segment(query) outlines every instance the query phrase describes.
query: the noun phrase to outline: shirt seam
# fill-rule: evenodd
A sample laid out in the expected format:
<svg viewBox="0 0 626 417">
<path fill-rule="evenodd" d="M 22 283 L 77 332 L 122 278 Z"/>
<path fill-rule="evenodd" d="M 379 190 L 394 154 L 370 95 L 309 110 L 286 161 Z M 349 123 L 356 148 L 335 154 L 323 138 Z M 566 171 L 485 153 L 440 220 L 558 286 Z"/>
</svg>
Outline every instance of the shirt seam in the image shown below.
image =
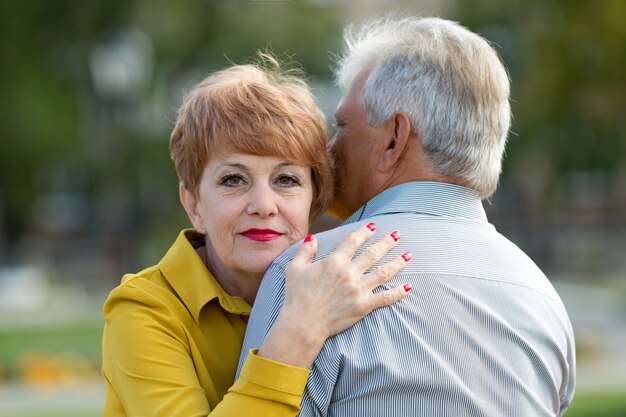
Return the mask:
<svg viewBox="0 0 626 417">
<path fill-rule="evenodd" d="M 472 275 L 461 274 L 457 273 L 443 272 L 418 272 L 409 275 L 427 276 L 432 275 L 462 277 L 485 281 L 502 283 L 531 290 L 547 297 L 554 301 L 558 300 L 546 292 L 531 286 L 502 279 L 489 278 Z M 272 271 L 272 274 L 280 273 L 283 275 L 292 258 L 287 259 L 280 259 L 275 261 L 274 264 L 279 271 Z M 404 275 L 401 271 L 398 275 Z"/>
<path fill-rule="evenodd" d="M 369 201 L 362 206 L 361 212 L 355 222 L 361 221 L 362 220 L 364 215 L 365 215 L 366 211 Z M 368 216 L 371 217 L 373 216 Z M 367 218 L 369 217 L 364 217 Z"/>
<path fill-rule="evenodd" d="M 549 294 L 542 291 L 534 287 L 510 281 L 501 279 L 490 278 L 454 273 L 432 272 L 419 272 L 415 274 L 409 274 L 412 275 L 424 276 L 433 275 L 459 277 L 468 278 L 478 280 L 501 283 L 528 289 L 543 295 L 554 301 L 558 301 L 554 297 Z M 402 272 L 399 273 L 402 275 Z"/>
</svg>

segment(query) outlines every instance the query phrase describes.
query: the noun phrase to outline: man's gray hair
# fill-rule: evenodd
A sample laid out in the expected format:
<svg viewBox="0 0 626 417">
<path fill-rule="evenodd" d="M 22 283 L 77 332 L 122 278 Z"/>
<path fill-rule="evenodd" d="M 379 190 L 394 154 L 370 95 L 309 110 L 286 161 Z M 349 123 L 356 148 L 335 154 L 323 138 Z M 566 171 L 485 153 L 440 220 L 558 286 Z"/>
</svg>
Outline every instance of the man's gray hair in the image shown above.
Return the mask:
<svg viewBox="0 0 626 417">
<path fill-rule="evenodd" d="M 335 71 L 337 83 L 346 90 L 359 73 L 369 65 L 373 65 L 364 87 L 360 101 L 368 113 L 368 121 L 371 126 L 380 126 L 397 112 L 404 112 L 409 118 L 414 132 L 420 137 L 437 173 L 458 180 L 464 185 L 477 191 L 482 198 L 488 198 L 495 191 L 501 170 L 502 160 L 511 118 L 509 99 L 510 87 L 508 74 L 497 53 L 485 39 L 454 22 L 436 18 L 398 17 L 392 15 L 364 22 L 358 26 L 349 25 L 344 32 L 345 50 Z"/>
</svg>

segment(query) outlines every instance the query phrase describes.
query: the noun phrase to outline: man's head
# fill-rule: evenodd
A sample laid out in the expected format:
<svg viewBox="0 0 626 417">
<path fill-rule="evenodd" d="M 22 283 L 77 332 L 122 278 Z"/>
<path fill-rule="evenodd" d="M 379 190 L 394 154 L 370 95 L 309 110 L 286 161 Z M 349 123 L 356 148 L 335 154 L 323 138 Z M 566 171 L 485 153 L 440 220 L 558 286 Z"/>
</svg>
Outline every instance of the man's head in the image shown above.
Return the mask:
<svg viewBox="0 0 626 417">
<path fill-rule="evenodd" d="M 355 209 L 386 188 L 410 180 L 436 180 L 460 184 L 477 191 L 483 199 L 495 192 L 501 168 L 501 161 L 510 124 L 509 85 L 508 75 L 496 52 L 486 40 L 456 23 L 436 18 L 386 17 L 347 27 L 344 35 L 345 50 L 336 70 L 337 83 L 347 91 L 336 111 L 338 130 L 331 143 L 331 149 L 337 159 L 337 185 L 335 209 L 344 212 Z"/>
</svg>

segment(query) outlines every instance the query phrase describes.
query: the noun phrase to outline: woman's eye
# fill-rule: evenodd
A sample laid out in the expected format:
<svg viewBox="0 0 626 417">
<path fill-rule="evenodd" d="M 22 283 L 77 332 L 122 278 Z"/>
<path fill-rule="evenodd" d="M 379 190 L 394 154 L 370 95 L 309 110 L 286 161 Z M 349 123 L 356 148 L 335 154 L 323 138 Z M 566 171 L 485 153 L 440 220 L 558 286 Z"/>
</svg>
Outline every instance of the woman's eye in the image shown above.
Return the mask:
<svg viewBox="0 0 626 417">
<path fill-rule="evenodd" d="M 221 178 L 219 185 L 229 187 L 236 187 L 245 184 L 246 182 L 244 177 L 240 175 L 236 174 L 230 174 Z"/>
<path fill-rule="evenodd" d="M 298 178 L 293 176 L 287 175 L 282 175 L 277 178 L 276 183 L 281 186 L 286 187 L 300 186 L 302 184 L 301 183 Z"/>
</svg>

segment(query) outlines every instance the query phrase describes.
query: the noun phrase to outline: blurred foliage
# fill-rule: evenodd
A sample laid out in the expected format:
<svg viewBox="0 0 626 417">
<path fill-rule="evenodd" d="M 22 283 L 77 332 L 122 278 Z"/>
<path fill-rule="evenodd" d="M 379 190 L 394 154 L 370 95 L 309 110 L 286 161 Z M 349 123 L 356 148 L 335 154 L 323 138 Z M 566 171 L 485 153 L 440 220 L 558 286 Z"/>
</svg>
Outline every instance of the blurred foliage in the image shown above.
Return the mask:
<svg viewBox="0 0 626 417">
<path fill-rule="evenodd" d="M 329 53 L 338 51 L 345 17 L 360 6 L 349 1 L 333 1 L 141 0 L 55 1 L 31 0 L 0 2 L 1 67 L 0 121 L 4 129 L 0 146 L 0 263 L 13 262 L 23 255 L 25 245 L 50 237 L 48 250 L 58 249 L 55 238 L 74 240 L 71 257 L 78 258 L 95 252 L 118 263 L 113 274 L 154 262 L 170 242 L 176 230 L 188 223 L 178 206 L 177 182 L 167 149 L 167 141 L 181 93 L 213 70 L 249 59 L 257 49 L 270 48 L 301 63 L 312 79 L 330 79 Z M 448 15 L 496 43 L 512 74 L 514 123 L 505 165 L 505 175 L 543 182 L 541 196 L 558 191 L 560 175 L 575 172 L 626 173 L 626 90 L 623 73 L 626 62 L 625 2 L 618 0 L 591 2 L 579 0 L 476 0 L 453 2 Z M 137 30 L 151 42 L 145 53 L 150 64 L 141 83 L 124 97 L 109 97 L 94 86 L 93 52 L 112 38 L 130 29 Z"/>
<path fill-rule="evenodd" d="M 623 69 L 626 62 L 626 26 L 623 21 L 626 11 L 626 2 L 619 0 L 607 0 L 594 3 L 582 0 L 497 0 L 458 1 L 458 17 L 465 24 L 500 46 L 500 51 L 511 72 L 513 89 L 512 93 L 514 121 L 507 154 L 511 162 L 507 167 L 515 167 L 515 161 L 532 150 L 536 150 L 547 156 L 551 168 L 557 172 L 598 170 L 611 173 L 625 166 L 626 160 L 626 82 Z"/>
<path fill-rule="evenodd" d="M 167 235 L 166 243 L 172 239 L 172 232 L 188 224 L 178 205 L 176 177 L 167 151 L 167 141 L 181 93 L 213 70 L 250 59 L 258 49 L 272 49 L 281 57 L 296 60 L 311 73 L 326 79 L 329 75 L 327 51 L 338 46 L 342 21 L 333 9 L 300 2 L 203 1 L 187 0 L 172 2 L 163 0 L 97 1 L 93 2 L 32 0 L 24 2 L 1 2 L 0 7 L 0 34 L 2 38 L 0 77 L 3 82 L 0 98 L 0 115 L 5 134 L 0 146 L 0 250 L 0 263 L 21 257 L 20 242 L 25 235 L 40 235 L 75 238 L 77 234 L 90 236 L 90 248 L 113 258 L 125 257 L 121 252 L 130 252 L 137 265 L 143 263 L 142 251 L 154 262 L 153 253 L 163 251 L 161 236 Z M 98 47 L 130 28 L 137 29 L 151 41 L 148 57 L 151 61 L 138 95 L 123 97 L 109 97 L 100 93 L 94 84 L 93 56 Z M 143 244 L 140 250 L 133 241 L 141 231 Z M 156 237 L 157 248 L 151 248 L 151 237 Z"/>
</svg>

